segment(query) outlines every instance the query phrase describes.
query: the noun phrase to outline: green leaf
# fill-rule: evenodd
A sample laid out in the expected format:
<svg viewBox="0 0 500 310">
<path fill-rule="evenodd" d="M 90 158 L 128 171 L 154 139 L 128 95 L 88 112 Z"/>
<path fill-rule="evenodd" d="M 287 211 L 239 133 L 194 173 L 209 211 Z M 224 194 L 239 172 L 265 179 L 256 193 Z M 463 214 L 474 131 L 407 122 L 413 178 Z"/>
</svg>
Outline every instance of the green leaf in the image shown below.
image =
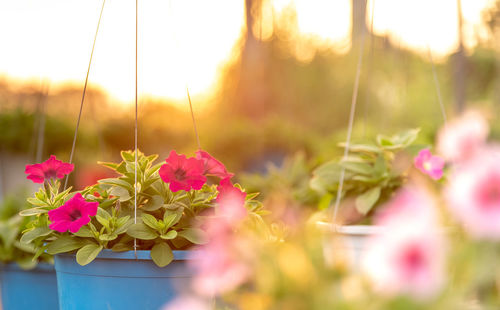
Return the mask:
<svg viewBox="0 0 500 310">
<path fill-rule="evenodd" d="M 36 239 L 36 238 L 49 235 L 52 231 L 46 226 L 42 226 L 44 227 L 36 227 L 33 229 L 23 234 L 20 240 L 21 242 L 25 243 L 29 243 Z"/>
<path fill-rule="evenodd" d="M 35 208 L 34 208 L 23 210 L 20 213 L 19 211 L 19 215 L 24 216 L 29 216 L 46 213 L 49 211 L 41 207 L 37 207 Z"/>
<path fill-rule="evenodd" d="M 166 243 L 163 242 L 155 244 L 151 250 L 151 257 L 155 264 L 159 266 L 159 267 L 163 267 L 169 264 L 173 259 L 174 258 L 173 253 L 171 249 Z"/>
<path fill-rule="evenodd" d="M 373 167 L 370 165 L 366 163 L 358 162 L 354 162 L 342 161 L 341 160 L 340 165 L 347 170 L 357 173 L 365 175 L 369 175 L 373 173 Z"/>
<path fill-rule="evenodd" d="M 349 146 L 349 151 L 353 152 L 370 153 L 379 153 L 383 151 L 378 147 L 374 145 L 368 144 L 353 144 Z M 344 143 L 340 143 L 339 146 L 345 148 L 346 144 Z"/>
<path fill-rule="evenodd" d="M 182 216 L 182 211 L 181 209 L 179 213 L 178 211 L 170 212 L 167 210 L 166 209 L 163 220 L 167 228 L 169 228 L 178 223 Z"/>
<path fill-rule="evenodd" d="M 112 251 L 117 252 L 121 252 L 133 250 L 133 247 L 128 244 L 120 242 L 118 243 L 116 243 L 111 249 Z"/>
<path fill-rule="evenodd" d="M 128 182 L 122 179 L 118 178 L 108 178 L 106 179 L 102 179 L 98 181 L 99 184 L 103 184 L 112 185 L 116 186 L 121 187 L 128 190 L 129 191 L 133 191 L 133 185 Z"/>
<path fill-rule="evenodd" d="M 117 234 L 113 233 L 109 234 L 102 234 L 99 236 L 99 240 L 104 241 L 110 241 L 115 240 L 118 236 Z"/>
<path fill-rule="evenodd" d="M 124 161 L 135 162 L 135 152 L 131 151 L 121 151 L 121 156 Z"/>
<path fill-rule="evenodd" d="M 203 230 L 196 228 L 187 228 L 183 230 L 179 232 L 178 231 L 178 236 L 182 237 L 186 239 L 194 244 L 205 244 L 207 241 L 205 237 L 205 233 Z"/>
<path fill-rule="evenodd" d="M 84 240 L 68 235 L 64 235 L 66 236 L 61 236 L 47 245 L 47 253 L 51 255 L 62 253 L 69 252 L 81 247 L 85 244 Z"/>
<path fill-rule="evenodd" d="M 129 200 L 132 198 L 128 190 L 122 187 L 121 187 L 115 186 L 117 187 L 112 187 L 111 191 L 110 189 L 110 194 L 118 197 L 118 199 L 120 202 L 124 202 Z M 133 189 L 132 190 L 133 192 Z"/>
<path fill-rule="evenodd" d="M 160 235 L 161 238 L 166 240 L 170 240 L 176 238 L 178 234 L 177 231 L 173 230 L 170 231 L 165 234 Z"/>
<path fill-rule="evenodd" d="M 142 216 L 141 217 L 144 223 L 145 224 L 151 228 L 155 230 L 157 230 L 160 228 L 157 219 L 153 216 L 149 214 L 142 214 Z"/>
<path fill-rule="evenodd" d="M 77 231 L 79 232 L 74 233 L 75 236 L 80 237 L 94 237 L 94 233 L 92 232 L 88 226 L 83 226 Z"/>
<path fill-rule="evenodd" d="M 162 196 L 158 195 L 155 195 L 150 199 L 148 201 L 141 209 L 147 211 L 155 211 L 161 208 L 162 207 L 164 202 Z"/>
<path fill-rule="evenodd" d="M 130 217 L 131 216 L 127 216 L 125 217 L 119 218 L 117 222 L 117 227 L 114 232 L 115 234 L 119 235 L 126 232 L 129 227 L 134 223 L 133 219 L 129 219 Z M 123 220 L 123 219 L 127 220 L 122 225 Z"/>
<path fill-rule="evenodd" d="M 101 216 L 100 215 L 96 215 L 96 218 L 99 223 L 105 227 L 109 227 L 109 221 Z"/>
<path fill-rule="evenodd" d="M 29 198 L 27 199 L 28 203 L 29 203 L 36 206 L 48 206 L 46 205 L 48 204 L 43 201 L 37 198 Z"/>
<path fill-rule="evenodd" d="M 84 266 L 88 264 L 94 260 L 101 251 L 103 248 L 103 246 L 93 243 L 84 246 L 77 251 L 76 256 L 77 263 L 81 265 L 82 266 Z"/>
<path fill-rule="evenodd" d="M 133 224 L 128 228 L 127 233 L 130 236 L 134 238 L 145 240 L 152 240 L 157 238 L 158 234 L 153 230 L 144 224 L 142 223 L 136 223 L 138 224 Z"/>
<path fill-rule="evenodd" d="M 380 198 L 381 188 L 379 187 L 374 187 L 356 198 L 355 204 L 357 211 L 365 215 L 369 212 L 378 200 Z"/>
<path fill-rule="evenodd" d="M 107 211 L 100 207 L 97 210 L 97 215 L 98 215 L 107 220 L 108 220 L 112 217 L 111 216 Z"/>
<path fill-rule="evenodd" d="M 97 162 L 98 164 L 111 169 L 114 170 L 116 170 L 118 166 L 118 164 L 109 162 L 103 162 L 99 161 Z"/>
<path fill-rule="evenodd" d="M 328 193 L 321 197 L 321 198 L 318 204 L 318 208 L 319 210 L 323 210 L 328 209 L 332 200 L 334 196 L 332 194 Z"/>
</svg>

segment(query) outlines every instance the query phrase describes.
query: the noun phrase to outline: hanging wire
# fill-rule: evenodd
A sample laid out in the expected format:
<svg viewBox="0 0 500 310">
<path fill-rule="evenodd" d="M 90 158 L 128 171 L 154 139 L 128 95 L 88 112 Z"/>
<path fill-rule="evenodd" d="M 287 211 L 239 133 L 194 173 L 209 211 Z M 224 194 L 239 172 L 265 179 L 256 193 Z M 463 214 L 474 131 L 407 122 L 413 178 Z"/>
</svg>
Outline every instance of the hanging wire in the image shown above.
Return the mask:
<svg viewBox="0 0 500 310">
<path fill-rule="evenodd" d="M 86 92 L 91 65 L 95 46 L 101 20 L 106 0 L 103 0 L 98 22 L 94 38 L 88 67 L 85 80 L 82 97 L 79 112 L 76 126 L 70 156 L 69 163 L 71 164 L 73 160 L 73 157 L 75 149 L 78 131 L 82 113 L 85 96 Z M 68 188 L 67 187 L 68 179 L 69 175 L 67 175 L 65 180 L 64 189 Z"/>
<path fill-rule="evenodd" d="M 38 132 L 36 151 L 35 162 L 39 163 L 40 162 L 42 161 L 42 155 L 44 147 L 45 129 L 46 119 L 46 115 L 45 111 L 46 109 L 46 104 L 48 92 L 48 86 L 44 85 L 43 89 L 41 90 L 40 97 L 40 118 Z"/>
<path fill-rule="evenodd" d="M 198 149 L 201 150 L 201 145 L 197 128 L 197 125 L 194 114 L 192 104 L 188 87 L 186 86 L 187 95 L 189 103 L 192 120 L 195 134 L 196 139 L 197 143 Z"/>
<path fill-rule="evenodd" d="M 365 39 L 366 35 L 366 27 L 362 27 L 361 39 L 359 49 L 359 56 L 357 66 L 352 98 L 349 119 L 347 134 L 344 152 L 342 160 L 346 160 L 349 152 L 350 142 L 352 134 L 357 99 L 359 88 L 359 83 L 361 71 L 363 56 Z M 340 173 L 339 184 L 337 191 L 336 198 L 334 206 L 333 211 L 332 223 L 335 224 L 342 194 L 345 175 L 345 168 L 342 168 Z M 365 1 L 365 7 L 367 2 Z"/>
<path fill-rule="evenodd" d="M 373 28 L 374 22 L 374 14 L 375 0 L 371 0 L 371 14 L 370 37 L 370 52 L 369 61 L 366 74 L 367 78 L 367 89 L 369 90 L 372 83 L 371 74 L 373 64 L 374 54 L 374 43 L 375 37 Z M 367 110 L 370 102 L 370 95 L 368 91 L 366 96 L 365 94 L 365 100 L 363 110 L 363 138 L 367 137 L 366 136 Z"/>
<path fill-rule="evenodd" d="M 427 45 L 428 55 L 429 59 L 431 63 L 433 76 L 435 86 L 438 99 L 438 103 L 439 103 L 444 123 L 445 125 L 447 122 L 447 118 L 445 109 L 441 93 L 440 86 L 436 70 L 432 55 L 432 53 L 429 45 Z"/>
<path fill-rule="evenodd" d="M 134 224 L 137 224 L 137 177 L 138 155 L 138 85 L 138 74 L 137 70 L 138 66 L 138 0 L 136 0 L 135 33 L 135 114 L 134 137 L 135 151 L 134 158 L 135 156 L 134 175 Z M 138 239 L 134 238 L 134 255 L 137 260 L 137 240 Z"/>
</svg>

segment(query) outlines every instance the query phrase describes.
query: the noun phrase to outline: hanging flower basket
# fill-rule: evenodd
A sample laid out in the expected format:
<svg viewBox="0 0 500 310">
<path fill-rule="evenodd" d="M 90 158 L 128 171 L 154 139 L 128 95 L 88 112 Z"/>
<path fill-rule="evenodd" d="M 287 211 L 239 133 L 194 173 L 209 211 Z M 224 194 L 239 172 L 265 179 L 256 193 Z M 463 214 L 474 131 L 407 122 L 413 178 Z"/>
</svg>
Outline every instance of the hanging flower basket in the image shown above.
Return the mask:
<svg viewBox="0 0 500 310">
<path fill-rule="evenodd" d="M 21 310 L 44 309 L 59 309 L 57 294 L 57 284 L 54 266 L 47 263 L 39 263 L 34 269 L 28 270 L 24 270 L 14 263 L 1 265 L 1 287 L 2 309 L 7 310 Z"/>
<path fill-rule="evenodd" d="M 51 157 L 46 163 L 31 166 L 26 171 L 28 178 L 43 184 L 34 197 L 27 200 L 35 207 L 23 211 L 22 215 L 36 215 L 29 223 L 21 240 L 34 245 L 38 254 L 45 252 L 55 257 L 61 309 L 156 309 L 181 293 L 188 291 L 192 273 L 187 262 L 194 259 L 189 254 L 194 246 L 207 243 L 211 238 L 207 226 L 214 218 L 226 218 L 230 223 L 248 215 L 258 219 L 261 203 L 251 200 L 256 195 L 248 195 L 239 187 L 231 182 L 233 174 L 226 171 L 225 166 L 206 152 L 198 150 L 195 157 L 188 158 L 173 151 L 165 161 L 154 164 L 157 155 L 146 156 L 140 152 L 121 152 L 122 161 L 118 163 L 101 163 L 117 173 L 119 177 L 103 179 L 81 191 L 71 193 L 71 188 L 62 191 L 59 180 L 72 171 L 74 167 Z"/>
</svg>

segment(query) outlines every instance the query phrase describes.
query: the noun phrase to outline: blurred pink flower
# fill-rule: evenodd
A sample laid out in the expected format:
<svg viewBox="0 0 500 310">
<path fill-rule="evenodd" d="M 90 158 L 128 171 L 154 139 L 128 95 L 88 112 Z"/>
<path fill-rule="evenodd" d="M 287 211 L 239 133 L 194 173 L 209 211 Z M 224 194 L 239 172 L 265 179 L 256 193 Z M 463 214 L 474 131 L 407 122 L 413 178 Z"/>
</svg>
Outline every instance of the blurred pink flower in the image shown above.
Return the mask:
<svg viewBox="0 0 500 310">
<path fill-rule="evenodd" d="M 240 221 L 245 218 L 248 212 L 245 206 L 245 202 L 246 194 L 232 184 L 229 178 L 221 180 L 220 185 L 216 188 L 219 192 L 216 201 L 219 205 L 219 214 L 227 219 L 231 223 L 236 223 Z"/>
<path fill-rule="evenodd" d="M 223 164 L 212 156 L 207 152 L 199 149 L 196 153 L 196 159 L 203 160 L 204 164 L 204 170 L 203 175 L 209 175 L 218 177 L 222 179 L 229 178 L 233 178 L 234 174 L 228 172 Z"/>
<path fill-rule="evenodd" d="M 170 302 L 161 309 L 163 310 L 211 310 L 208 302 L 197 297 L 193 296 L 186 295 L 178 297 Z"/>
<path fill-rule="evenodd" d="M 97 212 L 99 202 L 87 202 L 80 193 L 77 193 L 63 205 L 58 208 L 49 211 L 48 215 L 51 222 L 49 226 L 50 229 L 63 233 L 69 230 L 72 234 L 78 232 L 80 228 L 90 222 L 90 216 L 95 216 Z"/>
<path fill-rule="evenodd" d="M 203 174 L 203 169 L 204 165 L 203 161 L 195 158 L 186 158 L 186 156 L 177 154 L 174 150 L 172 150 L 164 165 L 159 170 L 159 175 L 164 182 L 169 183 L 169 187 L 171 191 L 176 192 L 180 190 L 188 191 L 192 189 L 198 190 L 202 188 L 206 181 L 206 178 Z"/>
<path fill-rule="evenodd" d="M 459 166 L 450 177 L 449 185 L 445 190 L 445 195 L 449 209 L 465 227 L 465 228 L 474 238 L 500 240 L 500 148 L 483 148 L 483 150 L 467 162 Z"/>
<path fill-rule="evenodd" d="M 367 251 L 364 257 L 363 268 L 372 281 L 377 291 L 383 294 L 391 296 L 400 294 L 407 295 L 419 300 L 431 298 L 439 292 L 444 283 L 444 257 L 445 243 L 442 234 L 438 228 L 432 199 L 424 191 L 414 188 L 405 188 L 399 192 L 393 200 L 388 203 L 381 215 L 376 218 L 376 225 L 383 225 L 383 231 L 371 237 L 367 244 Z"/>
<path fill-rule="evenodd" d="M 243 260 L 245 248 L 245 243 L 234 231 L 239 221 L 231 221 L 224 217 L 213 217 L 206 223 L 206 232 L 209 243 L 198 247 L 199 251 L 196 252 L 194 259 L 190 261 L 190 266 L 195 270 L 196 274 L 192 282 L 193 288 L 196 293 L 205 296 L 213 296 L 233 290 L 245 281 L 250 274 L 250 269 Z"/>
<path fill-rule="evenodd" d="M 469 111 L 458 119 L 452 121 L 442 128 L 438 134 L 438 153 L 444 157 L 448 161 L 454 162 L 466 160 L 473 156 L 476 151 L 482 147 L 486 140 L 489 132 L 489 125 L 479 112 Z"/>
<path fill-rule="evenodd" d="M 442 177 L 443 173 L 444 161 L 441 157 L 435 156 L 432 155 L 429 149 L 422 149 L 419 153 L 414 159 L 414 163 L 416 167 L 422 172 L 430 176 L 433 180 L 438 180 Z"/>
<path fill-rule="evenodd" d="M 55 156 L 51 155 L 49 159 L 43 163 L 30 165 L 26 165 L 25 173 L 28 174 L 27 179 L 31 180 L 35 183 L 44 183 L 47 179 L 51 179 L 55 178 L 62 179 L 66 175 L 70 174 L 74 170 L 74 165 L 57 160 Z"/>
</svg>

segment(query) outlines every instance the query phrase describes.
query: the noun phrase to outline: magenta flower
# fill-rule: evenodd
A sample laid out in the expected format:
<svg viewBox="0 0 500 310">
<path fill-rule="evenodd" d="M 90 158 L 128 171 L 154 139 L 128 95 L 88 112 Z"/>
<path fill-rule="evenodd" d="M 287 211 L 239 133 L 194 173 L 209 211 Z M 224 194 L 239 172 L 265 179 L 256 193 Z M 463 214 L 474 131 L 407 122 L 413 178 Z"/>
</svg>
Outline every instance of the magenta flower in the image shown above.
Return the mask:
<svg viewBox="0 0 500 310">
<path fill-rule="evenodd" d="M 247 210 L 245 207 L 245 203 L 246 193 L 241 191 L 238 187 L 233 186 L 229 178 L 221 180 L 220 185 L 216 188 L 219 192 L 216 201 L 219 205 L 219 211 L 222 216 L 227 219 L 229 223 L 237 223 L 243 219 L 247 214 Z"/>
<path fill-rule="evenodd" d="M 489 131 L 489 125 L 479 112 L 469 111 L 459 118 L 448 123 L 438 134 L 438 141 L 437 145 L 438 153 L 443 156 L 445 160 L 453 162 L 462 161 L 469 159 L 485 144 Z"/>
<path fill-rule="evenodd" d="M 398 193 L 394 199 L 383 209 L 382 214 L 376 218 L 376 224 L 384 227 L 380 233 L 371 237 L 367 245 L 367 249 L 362 268 L 372 281 L 375 288 L 379 293 L 391 296 L 398 295 L 408 295 L 419 300 L 431 298 L 437 294 L 443 286 L 444 282 L 445 242 L 442 234 L 438 228 L 432 199 L 424 191 L 413 188 L 407 188 Z"/>
<path fill-rule="evenodd" d="M 229 178 L 233 178 L 234 174 L 228 172 L 223 164 L 212 156 L 207 152 L 199 149 L 196 153 L 196 159 L 203 160 L 204 164 L 204 170 L 203 175 L 209 175 L 218 177 L 222 179 Z"/>
<path fill-rule="evenodd" d="M 26 165 L 25 173 L 28 174 L 27 179 L 31 180 L 35 183 L 44 183 L 48 179 L 52 179 L 56 178 L 61 179 L 66 175 L 70 174 L 74 170 L 74 165 L 57 160 L 55 156 L 51 155 L 49 159 L 43 163 L 30 165 Z"/>
<path fill-rule="evenodd" d="M 449 209 L 464 226 L 467 231 L 475 238 L 480 239 L 500 240 L 500 159 L 500 149 L 494 148 L 484 149 L 468 161 L 457 167 L 450 179 L 448 187 L 445 190 L 445 195 Z"/>
<path fill-rule="evenodd" d="M 51 222 L 49 226 L 50 229 L 63 233 L 69 230 L 71 233 L 75 233 L 79 231 L 81 227 L 89 223 L 91 219 L 90 216 L 96 216 L 99 202 L 87 202 L 80 193 L 77 193 L 63 205 L 56 209 L 51 210 L 47 213 Z"/>
<path fill-rule="evenodd" d="M 159 170 L 159 175 L 164 182 L 169 183 L 169 187 L 171 191 L 176 192 L 180 190 L 190 191 L 191 189 L 200 190 L 206 182 L 206 178 L 203 174 L 204 162 L 195 158 L 186 158 L 186 156 L 177 154 L 174 150 L 172 150 L 164 165 Z"/>
<path fill-rule="evenodd" d="M 419 153 L 414 159 L 415 167 L 435 180 L 439 180 L 443 174 L 444 160 L 440 157 L 432 155 L 429 149 L 422 149 Z"/>
</svg>

